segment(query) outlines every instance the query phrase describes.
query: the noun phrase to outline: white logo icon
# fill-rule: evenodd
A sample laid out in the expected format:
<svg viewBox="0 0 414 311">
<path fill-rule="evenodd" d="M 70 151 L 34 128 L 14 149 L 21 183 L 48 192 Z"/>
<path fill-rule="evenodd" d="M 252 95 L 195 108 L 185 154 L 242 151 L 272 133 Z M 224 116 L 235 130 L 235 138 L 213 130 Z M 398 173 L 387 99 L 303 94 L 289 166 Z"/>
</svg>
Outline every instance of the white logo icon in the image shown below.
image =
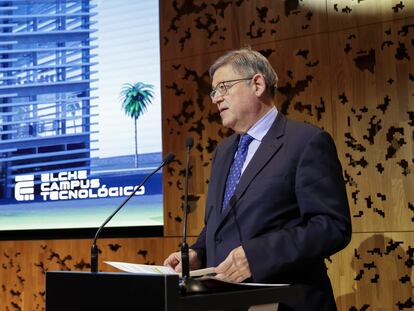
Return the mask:
<svg viewBox="0 0 414 311">
<path fill-rule="evenodd" d="M 15 176 L 15 199 L 18 201 L 29 201 L 34 200 L 34 175 L 21 175 L 19 176 Z"/>
</svg>

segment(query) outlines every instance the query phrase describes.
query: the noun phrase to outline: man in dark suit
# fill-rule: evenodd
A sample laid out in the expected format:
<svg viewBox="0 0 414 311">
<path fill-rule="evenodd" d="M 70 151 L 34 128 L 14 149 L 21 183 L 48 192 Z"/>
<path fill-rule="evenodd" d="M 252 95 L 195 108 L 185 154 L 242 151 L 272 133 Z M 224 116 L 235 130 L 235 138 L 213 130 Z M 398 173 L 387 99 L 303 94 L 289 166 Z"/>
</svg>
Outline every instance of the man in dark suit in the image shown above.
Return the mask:
<svg viewBox="0 0 414 311">
<path fill-rule="evenodd" d="M 336 310 L 332 289 L 326 270 L 324 259 L 342 249 L 349 243 L 351 236 L 351 225 L 348 202 L 341 167 L 333 140 L 328 133 L 311 125 L 289 120 L 276 109 L 274 104 L 277 76 L 267 59 L 259 53 L 250 49 L 243 49 L 225 54 L 216 61 L 210 69 L 213 87 L 210 97 L 219 110 L 223 125 L 234 130 L 235 134 L 226 139 L 217 146 L 213 160 L 205 214 L 205 225 L 196 242 L 190 249 L 190 268 L 216 267 L 217 277 L 230 281 L 241 282 L 247 280 L 264 283 L 286 283 L 300 285 L 303 299 L 280 301 L 279 311 L 286 310 Z M 180 253 L 172 253 L 164 263 L 180 271 Z"/>
</svg>

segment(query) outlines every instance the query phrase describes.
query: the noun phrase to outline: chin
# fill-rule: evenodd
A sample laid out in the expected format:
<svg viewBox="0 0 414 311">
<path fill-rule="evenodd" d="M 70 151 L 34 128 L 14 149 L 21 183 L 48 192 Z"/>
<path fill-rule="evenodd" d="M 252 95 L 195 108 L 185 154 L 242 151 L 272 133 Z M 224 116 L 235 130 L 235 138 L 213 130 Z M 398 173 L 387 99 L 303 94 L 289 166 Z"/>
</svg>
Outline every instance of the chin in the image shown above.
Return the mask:
<svg viewBox="0 0 414 311">
<path fill-rule="evenodd" d="M 227 121 L 227 122 L 224 120 L 222 120 L 222 125 L 227 128 L 233 129 L 233 125 L 235 124 L 231 124 L 233 123 Z"/>
</svg>

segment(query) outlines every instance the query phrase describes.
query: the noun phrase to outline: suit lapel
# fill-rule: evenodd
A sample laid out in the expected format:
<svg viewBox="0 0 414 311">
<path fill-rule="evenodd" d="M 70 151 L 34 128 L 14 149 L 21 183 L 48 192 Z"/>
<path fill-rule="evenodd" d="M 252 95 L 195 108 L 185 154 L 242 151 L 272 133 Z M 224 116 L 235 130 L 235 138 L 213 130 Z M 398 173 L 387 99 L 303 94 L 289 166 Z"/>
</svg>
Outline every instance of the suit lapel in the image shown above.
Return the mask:
<svg viewBox="0 0 414 311">
<path fill-rule="evenodd" d="M 274 155 L 279 151 L 283 144 L 282 136 L 284 134 L 286 122 L 286 118 L 279 112 L 277 117 L 268 132 L 264 137 L 259 147 L 243 173 L 237 186 L 234 194 L 238 200 L 241 198 L 249 185 L 255 177 L 266 165 Z M 228 207 L 222 214 L 217 229 L 218 229 L 232 208 L 233 207 Z M 221 202 L 225 185 L 224 183 L 221 195 Z"/>
<path fill-rule="evenodd" d="M 217 167 L 216 171 L 218 172 L 219 178 L 216 184 L 216 192 L 217 196 L 215 199 L 216 205 L 216 209 L 215 213 L 218 220 L 221 216 L 221 208 L 223 201 L 224 194 L 227 177 L 231 165 L 237 148 L 239 137 L 240 136 L 235 134 L 229 138 L 228 142 L 223 146 L 220 152 L 219 157 L 216 161 L 218 161 L 216 167 Z"/>
</svg>

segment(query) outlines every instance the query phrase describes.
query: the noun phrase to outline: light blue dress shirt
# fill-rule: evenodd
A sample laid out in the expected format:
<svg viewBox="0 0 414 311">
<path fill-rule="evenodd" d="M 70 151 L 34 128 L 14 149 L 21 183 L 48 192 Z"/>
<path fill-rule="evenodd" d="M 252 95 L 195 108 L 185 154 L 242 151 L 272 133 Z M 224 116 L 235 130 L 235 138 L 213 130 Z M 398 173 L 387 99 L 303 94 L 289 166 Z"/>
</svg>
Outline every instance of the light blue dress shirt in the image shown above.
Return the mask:
<svg viewBox="0 0 414 311">
<path fill-rule="evenodd" d="M 242 174 L 255 153 L 259 147 L 264 136 L 265 136 L 277 117 L 278 112 L 275 106 L 271 108 L 271 109 L 246 132 L 255 139 L 250 143 L 248 150 L 247 156 L 242 169 L 241 174 Z"/>
</svg>

